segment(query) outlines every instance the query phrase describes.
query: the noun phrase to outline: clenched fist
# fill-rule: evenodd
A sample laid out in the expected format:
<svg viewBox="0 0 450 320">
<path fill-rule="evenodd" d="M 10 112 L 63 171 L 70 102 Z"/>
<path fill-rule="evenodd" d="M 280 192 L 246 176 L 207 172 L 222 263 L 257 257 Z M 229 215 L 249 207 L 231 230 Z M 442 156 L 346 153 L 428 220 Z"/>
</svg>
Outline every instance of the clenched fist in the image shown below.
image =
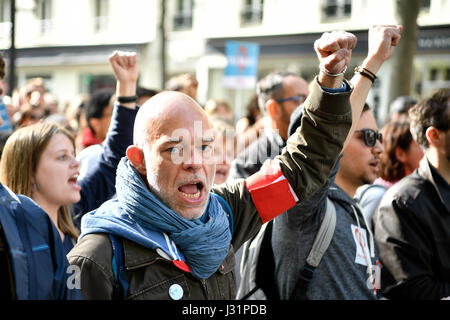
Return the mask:
<svg viewBox="0 0 450 320">
<path fill-rule="evenodd" d="M 369 59 L 377 59 L 380 64 L 382 63 L 391 57 L 394 51 L 394 47 L 398 44 L 401 38 L 401 34 L 404 26 L 398 25 L 374 25 L 369 30 L 369 46 L 368 55 Z"/>
<path fill-rule="evenodd" d="M 137 54 L 134 52 L 115 51 L 109 56 L 109 61 L 113 69 L 115 75 L 118 81 L 129 81 L 136 82 L 138 78 L 138 73 Z"/>
<path fill-rule="evenodd" d="M 331 74 L 340 74 L 348 64 L 351 58 L 351 54 L 356 45 L 357 41 L 356 36 L 348 32 L 342 31 L 336 31 L 332 32 L 326 32 L 313 44 L 320 63 L 319 68 Z"/>
<path fill-rule="evenodd" d="M 136 93 L 138 74 L 138 63 L 137 54 L 133 52 L 114 51 L 109 57 L 109 61 L 112 67 L 115 76 L 117 81 L 116 94 L 118 96 L 126 97 L 127 96 L 134 96 Z M 130 103 L 126 104 L 122 104 L 128 106 L 131 108 L 135 106 L 135 103 Z"/>
</svg>

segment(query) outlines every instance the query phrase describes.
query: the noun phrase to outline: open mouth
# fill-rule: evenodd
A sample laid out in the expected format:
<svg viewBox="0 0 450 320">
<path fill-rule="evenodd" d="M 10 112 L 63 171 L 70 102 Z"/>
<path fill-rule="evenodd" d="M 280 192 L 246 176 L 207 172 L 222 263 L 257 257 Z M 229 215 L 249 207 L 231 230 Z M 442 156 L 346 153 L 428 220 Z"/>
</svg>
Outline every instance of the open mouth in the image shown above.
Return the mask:
<svg viewBox="0 0 450 320">
<path fill-rule="evenodd" d="M 81 188 L 77 183 L 79 175 L 78 171 L 77 173 L 73 174 L 68 180 L 68 182 L 69 184 L 77 189 L 81 189 Z"/>
<path fill-rule="evenodd" d="M 77 173 L 73 175 L 69 178 L 68 182 L 69 180 L 69 183 L 75 183 L 76 185 L 79 174 Z"/>
<path fill-rule="evenodd" d="M 180 186 L 178 189 L 182 197 L 187 198 L 185 199 L 195 201 L 201 199 L 202 195 L 202 192 L 204 188 L 202 183 L 200 182 L 191 182 L 193 183 L 188 183 Z"/>
<path fill-rule="evenodd" d="M 373 170 L 377 172 L 379 170 L 379 166 L 380 160 L 373 160 L 375 161 L 371 161 L 369 164 Z"/>
</svg>

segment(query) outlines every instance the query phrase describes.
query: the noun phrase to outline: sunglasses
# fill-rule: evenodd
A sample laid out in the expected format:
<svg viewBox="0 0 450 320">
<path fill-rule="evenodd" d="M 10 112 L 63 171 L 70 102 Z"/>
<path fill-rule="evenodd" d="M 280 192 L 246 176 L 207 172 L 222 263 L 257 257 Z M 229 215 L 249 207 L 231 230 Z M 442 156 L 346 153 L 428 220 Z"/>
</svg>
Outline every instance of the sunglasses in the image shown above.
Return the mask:
<svg viewBox="0 0 450 320">
<path fill-rule="evenodd" d="M 306 99 L 306 95 L 301 94 L 303 95 L 299 95 L 283 98 L 275 99 L 276 102 L 281 103 L 289 101 L 295 101 L 299 104 L 303 103 Z"/>
<path fill-rule="evenodd" d="M 382 134 L 374 130 L 370 129 L 361 129 L 354 132 L 359 132 L 363 133 L 363 138 L 364 142 L 367 147 L 374 147 L 376 143 L 376 140 L 379 140 L 381 144 L 382 142 Z"/>
</svg>

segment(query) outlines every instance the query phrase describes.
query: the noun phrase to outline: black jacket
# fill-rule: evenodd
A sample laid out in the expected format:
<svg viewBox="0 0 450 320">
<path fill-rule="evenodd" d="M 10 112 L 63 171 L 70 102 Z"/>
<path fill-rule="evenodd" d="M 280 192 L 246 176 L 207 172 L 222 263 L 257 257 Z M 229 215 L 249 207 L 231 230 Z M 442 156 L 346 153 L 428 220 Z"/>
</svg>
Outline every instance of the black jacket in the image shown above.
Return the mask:
<svg viewBox="0 0 450 320">
<path fill-rule="evenodd" d="M 412 174 L 404 178 L 389 189 L 383 198 L 375 218 L 375 235 L 380 251 L 380 260 L 383 265 L 382 274 L 382 289 L 385 296 L 390 299 L 439 299 L 450 296 L 450 189 L 449 185 L 429 163 L 425 156 L 418 167 Z"/>
</svg>

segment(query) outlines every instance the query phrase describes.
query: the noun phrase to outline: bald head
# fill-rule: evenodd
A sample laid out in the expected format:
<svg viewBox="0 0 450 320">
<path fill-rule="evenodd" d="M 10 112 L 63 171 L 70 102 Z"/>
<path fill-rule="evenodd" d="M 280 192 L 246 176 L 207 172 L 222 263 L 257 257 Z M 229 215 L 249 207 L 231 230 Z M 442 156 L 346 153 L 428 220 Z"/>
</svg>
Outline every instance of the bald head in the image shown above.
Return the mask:
<svg viewBox="0 0 450 320">
<path fill-rule="evenodd" d="M 206 113 L 192 98 L 180 92 L 166 91 L 158 94 L 147 101 L 140 109 L 137 115 L 134 130 L 134 145 L 128 147 L 127 156 L 131 163 L 142 177 L 146 177 L 147 184 L 150 190 L 157 196 L 170 208 L 185 218 L 190 219 L 197 219 L 203 214 L 208 202 L 210 188 L 214 180 L 215 170 L 215 164 L 213 155 L 214 131 Z"/>
<path fill-rule="evenodd" d="M 196 101 L 184 93 L 173 91 L 164 91 L 147 100 L 139 110 L 137 114 L 134 126 L 134 144 L 141 147 L 147 142 L 151 143 L 160 136 L 161 132 L 166 132 L 167 128 L 178 129 L 183 128 L 186 123 L 197 120 L 205 120 L 209 123 L 208 117 L 206 113 Z"/>
</svg>

